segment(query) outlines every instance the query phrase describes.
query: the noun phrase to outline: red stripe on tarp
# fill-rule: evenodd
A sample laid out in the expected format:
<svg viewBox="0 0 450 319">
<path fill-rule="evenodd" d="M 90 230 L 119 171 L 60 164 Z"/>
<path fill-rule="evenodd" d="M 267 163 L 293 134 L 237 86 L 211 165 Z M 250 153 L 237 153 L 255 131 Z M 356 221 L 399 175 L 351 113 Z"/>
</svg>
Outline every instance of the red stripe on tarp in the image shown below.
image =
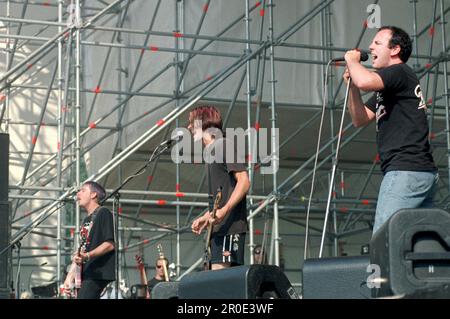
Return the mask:
<svg viewBox="0 0 450 319">
<path fill-rule="evenodd" d="M 435 27 L 430 27 L 428 31 L 429 36 L 433 37 L 435 33 Z"/>
</svg>

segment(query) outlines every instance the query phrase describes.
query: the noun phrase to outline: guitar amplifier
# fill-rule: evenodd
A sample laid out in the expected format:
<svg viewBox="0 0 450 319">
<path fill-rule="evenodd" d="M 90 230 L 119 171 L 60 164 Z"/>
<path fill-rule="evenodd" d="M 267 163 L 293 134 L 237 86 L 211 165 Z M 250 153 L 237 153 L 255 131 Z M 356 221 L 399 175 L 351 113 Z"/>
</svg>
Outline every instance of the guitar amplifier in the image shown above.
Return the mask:
<svg viewBox="0 0 450 319">
<path fill-rule="evenodd" d="M 257 299 L 261 298 L 292 299 L 299 299 L 299 296 L 290 283 L 288 279 L 278 266 L 270 265 L 246 265 L 217 270 L 192 273 L 184 277 L 179 283 L 178 291 L 180 299 Z"/>
<path fill-rule="evenodd" d="M 419 291 L 430 291 L 444 284 L 450 284 L 450 215 L 447 211 L 439 209 L 401 209 L 391 216 L 374 235 L 370 243 L 371 263 L 380 266 L 380 274 L 379 287 L 373 289 L 373 297 L 412 295 Z"/>
</svg>

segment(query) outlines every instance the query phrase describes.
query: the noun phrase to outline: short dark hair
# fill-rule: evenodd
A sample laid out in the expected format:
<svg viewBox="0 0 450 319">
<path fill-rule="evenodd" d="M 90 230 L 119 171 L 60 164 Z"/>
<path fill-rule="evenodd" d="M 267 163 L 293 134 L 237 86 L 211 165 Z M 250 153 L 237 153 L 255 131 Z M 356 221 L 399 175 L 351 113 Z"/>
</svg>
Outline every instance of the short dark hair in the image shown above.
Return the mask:
<svg viewBox="0 0 450 319">
<path fill-rule="evenodd" d="M 389 48 L 393 48 L 398 45 L 400 46 L 400 51 L 399 56 L 401 60 L 405 63 L 407 62 L 411 54 L 412 50 L 412 42 L 407 32 L 400 28 L 393 26 L 382 26 L 378 31 L 386 30 L 390 30 L 392 34 L 391 38 L 389 42 Z"/>
<path fill-rule="evenodd" d="M 219 111 L 216 107 L 208 105 L 200 106 L 193 109 L 189 114 L 189 124 L 194 125 L 194 120 L 202 120 L 202 130 L 204 131 L 210 128 L 216 128 L 223 131 L 222 126 L 222 120 L 221 115 Z"/>
<path fill-rule="evenodd" d="M 97 202 L 99 203 L 103 201 L 103 200 L 106 196 L 106 192 L 104 188 L 98 183 L 94 181 L 88 181 L 83 184 L 84 185 L 90 186 L 89 187 L 91 191 L 92 192 L 96 193 L 97 197 Z"/>
<path fill-rule="evenodd" d="M 158 266 L 158 261 L 160 260 L 164 260 L 167 266 L 169 265 L 169 260 L 165 257 L 161 258 L 158 258 L 155 263 L 155 266 Z"/>
</svg>

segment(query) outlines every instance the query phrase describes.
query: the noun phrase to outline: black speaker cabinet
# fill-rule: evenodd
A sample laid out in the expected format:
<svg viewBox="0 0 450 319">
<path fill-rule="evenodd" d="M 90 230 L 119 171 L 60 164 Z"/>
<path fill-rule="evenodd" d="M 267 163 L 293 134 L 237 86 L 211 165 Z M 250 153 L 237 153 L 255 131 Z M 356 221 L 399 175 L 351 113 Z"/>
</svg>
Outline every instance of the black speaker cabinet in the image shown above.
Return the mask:
<svg viewBox="0 0 450 319">
<path fill-rule="evenodd" d="M 379 297 L 409 295 L 414 295 L 416 291 L 431 291 L 441 285 L 450 283 L 450 215 L 447 211 L 439 209 L 403 209 L 398 211 L 374 234 L 370 243 L 370 255 L 371 263 L 380 266 L 380 278 L 378 287 L 373 290 L 373 297 Z"/>
<path fill-rule="evenodd" d="M 323 258 L 305 259 L 303 267 L 303 299 L 366 299 L 371 297 L 371 292 L 367 285 L 367 280 L 371 273 L 367 271 L 370 261 L 368 256 L 356 256 L 354 257 L 339 257 Z"/>
<path fill-rule="evenodd" d="M 151 299 L 178 299 L 178 288 L 179 282 L 160 282 L 154 286 L 151 292 Z"/>
<path fill-rule="evenodd" d="M 196 272 L 185 276 L 179 283 L 178 291 L 180 299 L 255 299 L 264 298 L 287 299 L 298 299 L 299 296 L 290 283 L 288 279 L 278 266 L 270 265 L 245 265 L 220 270 Z"/>
<path fill-rule="evenodd" d="M 0 133 L 0 252 L 6 248 L 9 244 L 10 238 L 10 215 L 8 199 L 9 153 L 9 134 Z M 8 287 L 9 273 L 10 269 L 8 262 L 11 252 L 10 250 L 9 250 L 0 255 L 0 288 L 2 291 L 6 291 Z"/>
</svg>

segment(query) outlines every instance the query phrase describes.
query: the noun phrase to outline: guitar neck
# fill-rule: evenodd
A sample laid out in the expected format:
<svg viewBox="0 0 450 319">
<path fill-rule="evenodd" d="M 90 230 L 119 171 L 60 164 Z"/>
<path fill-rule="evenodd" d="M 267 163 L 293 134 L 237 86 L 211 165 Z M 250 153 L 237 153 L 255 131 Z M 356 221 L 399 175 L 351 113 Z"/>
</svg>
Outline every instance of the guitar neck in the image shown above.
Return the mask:
<svg viewBox="0 0 450 319">
<path fill-rule="evenodd" d="M 209 250 L 211 237 L 212 235 L 213 225 L 210 223 L 209 222 L 207 230 L 206 243 L 205 242 L 206 246 L 205 249 L 208 250 Z M 217 208 L 214 208 L 211 214 L 213 219 L 214 217 L 215 219 L 216 213 Z"/>
</svg>

